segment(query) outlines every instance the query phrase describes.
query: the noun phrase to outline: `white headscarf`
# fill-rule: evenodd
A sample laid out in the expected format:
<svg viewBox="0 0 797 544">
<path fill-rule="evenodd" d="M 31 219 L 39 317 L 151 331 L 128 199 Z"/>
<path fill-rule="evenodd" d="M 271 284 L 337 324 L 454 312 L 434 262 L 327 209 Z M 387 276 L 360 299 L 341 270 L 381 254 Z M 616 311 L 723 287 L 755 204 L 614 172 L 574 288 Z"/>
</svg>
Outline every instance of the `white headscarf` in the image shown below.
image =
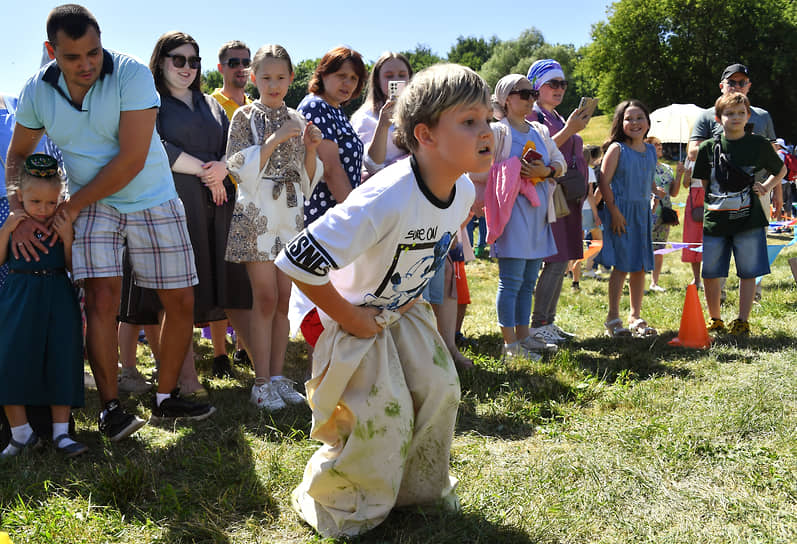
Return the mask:
<svg viewBox="0 0 797 544">
<path fill-rule="evenodd" d="M 503 77 L 496 83 L 495 90 L 492 96 L 492 102 L 495 118 L 500 119 L 505 117 L 504 111 L 509 94 L 514 89 L 518 82 L 526 79 L 523 75 L 517 74 L 510 74 Z"/>
</svg>

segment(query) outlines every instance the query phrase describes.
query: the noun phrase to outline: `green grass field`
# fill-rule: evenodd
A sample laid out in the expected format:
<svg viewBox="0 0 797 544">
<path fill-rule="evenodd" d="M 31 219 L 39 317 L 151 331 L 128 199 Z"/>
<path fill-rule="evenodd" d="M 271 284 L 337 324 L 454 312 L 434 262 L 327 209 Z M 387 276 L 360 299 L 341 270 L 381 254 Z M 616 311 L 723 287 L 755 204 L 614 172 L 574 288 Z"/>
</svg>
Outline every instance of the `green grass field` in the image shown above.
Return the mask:
<svg viewBox="0 0 797 544">
<path fill-rule="evenodd" d="M 476 359 L 477 369 L 461 375 L 463 394 L 451 459 L 451 472 L 459 478 L 460 513 L 411 509 L 394 512 L 382 525 L 353 543 L 787 543 L 797 541 L 797 354 L 795 350 L 797 290 L 786 260 L 797 255 L 797 245 L 784 249 L 765 280 L 763 300 L 752 309 L 752 336 L 747 340 L 722 339 L 707 350 L 680 349 L 666 344 L 678 332 L 689 271 L 675 252 L 666 256 L 661 283 L 668 291 L 645 296 L 643 314 L 662 334 L 654 340 L 614 340 L 603 337 L 607 282 L 583 278 L 578 293 L 566 278 L 556 322 L 579 335 L 577 340 L 555 355 L 536 363 L 502 360 L 494 304 L 498 266 L 485 259 L 468 264 L 473 301 L 462 331 L 475 341 L 468 353 Z M 253 373 L 238 369 L 238 379 L 209 379 L 212 352 L 208 343 L 197 338 L 197 362 L 218 412 L 209 420 L 191 425 L 147 426 L 130 439 L 113 445 L 98 434 L 95 420 L 99 407 L 95 391 L 87 391 L 87 409 L 76 411 L 78 439 L 90 445 L 91 452 L 69 463 L 48 448 L 0 464 L 0 530 L 9 533 L 13 543 L 273 543 L 324 542 L 290 509 L 289 496 L 317 444 L 308 439 L 311 411 L 302 405 L 273 414 L 259 412 L 247 401 Z M 286 374 L 301 382 L 308 364 L 300 343 L 290 343 Z M 126 406 L 147 418 L 152 394 L 123 399 Z M 729 279 L 730 294 L 722 314 L 729 320 L 735 317 L 737 280 Z M 152 370 L 148 349 L 139 347 L 139 359 L 146 374 Z M 786 244 L 791 235 L 770 236 L 770 244 Z M 680 228 L 675 228 L 669 239 L 680 240 Z M 624 295 L 622 313 L 629 305 Z"/>
</svg>

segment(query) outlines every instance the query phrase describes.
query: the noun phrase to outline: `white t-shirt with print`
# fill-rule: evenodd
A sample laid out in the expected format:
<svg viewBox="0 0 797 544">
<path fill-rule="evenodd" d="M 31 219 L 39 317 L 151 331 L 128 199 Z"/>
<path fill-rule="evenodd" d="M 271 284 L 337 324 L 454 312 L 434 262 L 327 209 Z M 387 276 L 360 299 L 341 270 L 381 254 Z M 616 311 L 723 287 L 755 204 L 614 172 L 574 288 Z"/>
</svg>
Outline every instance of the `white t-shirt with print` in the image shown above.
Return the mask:
<svg viewBox="0 0 797 544">
<path fill-rule="evenodd" d="M 406 158 L 386 168 L 349 194 L 344 202 L 334 207 L 296 236 L 280 253 L 275 262 L 276 266 L 299 281 L 312 285 L 322 285 L 330 281 L 345 299 L 355 305 L 367 305 L 380 308 L 397 309 L 418 296 L 438 268 L 443 265 L 447 253 L 474 200 L 475 190 L 469 179 L 463 175 L 456 182 L 452 197 L 446 202 L 441 202 L 430 193 L 418 174 L 412 158 Z"/>
</svg>

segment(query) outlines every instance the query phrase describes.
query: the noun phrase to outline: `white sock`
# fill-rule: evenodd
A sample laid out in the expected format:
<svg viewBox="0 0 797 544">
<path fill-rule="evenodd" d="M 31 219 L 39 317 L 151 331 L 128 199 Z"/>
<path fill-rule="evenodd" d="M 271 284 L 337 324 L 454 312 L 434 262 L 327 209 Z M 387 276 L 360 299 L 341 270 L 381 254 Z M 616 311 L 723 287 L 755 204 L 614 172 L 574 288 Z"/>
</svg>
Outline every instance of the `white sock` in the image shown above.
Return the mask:
<svg viewBox="0 0 797 544">
<path fill-rule="evenodd" d="M 156 405 L 159 406 L 161 405 L 162 401 L 170 397 L 172 395 L 169 393 L 156 393 Z"/>
<path fill-rule="evenodd" d="M 33 431 L 29 423 L 24 423 L 26 424 L 10 428 L 12 437 L 12 439 L 21 444 L 25 444 L 29 439 L 33 433 Z M 3 451 L 4 454 L 17 454 L 21 449 L 16 447 L 10 443 Z"/>
<path fill-rule="evenodd" d="M 63 448 L 75 443 L 69 435 L 69 422 L 59 423 L 53 422 L 53 440 L 65 433 L 68 437 L 64 439 L 57 445 Z"/>
</svg>

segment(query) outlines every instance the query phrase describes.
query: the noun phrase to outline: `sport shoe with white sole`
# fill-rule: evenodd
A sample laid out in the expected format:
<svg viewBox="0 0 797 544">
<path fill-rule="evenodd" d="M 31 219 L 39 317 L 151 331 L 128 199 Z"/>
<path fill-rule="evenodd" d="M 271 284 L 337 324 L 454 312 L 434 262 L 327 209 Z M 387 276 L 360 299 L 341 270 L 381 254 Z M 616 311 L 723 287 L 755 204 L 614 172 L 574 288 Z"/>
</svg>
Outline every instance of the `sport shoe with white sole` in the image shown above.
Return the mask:
<svg viewBox="0 0 797 544">
<path fill-rule="evenodd" d="M 153 384 L 145 378 L 136 367 L 122 367 L 118 377 L 118 387 L 119 391 L 130 393 L 139 394 L 150 390 Z"/>
<path fill-rule="evenodd" d="M 565 342 L 565 339 L 549 329 L 547 325 L 529 329 L 529 336 L 542 343 L 549 344 L 560 344 Z"/>
<path fill-rule="evenodd" d="M 276 411 L 284 408 L 287 406 L 275 386 L 272 383 L 268 382 L 261 385 L 254 384 L 251 391 L 250 401 L 259 408 L 269 411 Z"/>
<path fill-rule="evenodd" d="M 523 345 L 519 340 L 511 344 L 504 344 L 504 358 L 522 358 L 537 362 L 538 361 L 543 358 L 541 354 L 530 350 L 523 346 Z"/>
<path fill-rule="evenodd" d="M 548 328 L 548 329 L 561 338 L 565 341 L 572 340 L 576 338 L 576 334 L 565 331 L 558 326 L 554 323 L 550 323 L 544 326 Z"/>
<path fill-rule="evenodd" d="M 521 345 L 527 349 L 534 352 L 555 353 L 558 351 L 558 346 L 554 343 L 548 343 L 539 340 L 531 336 L 528 336 L 521 340 L 520 341 Z"/>
<path fill-rule="evenodd" d="M 125 412 L 116 398 L 106 403 L 106 408 L 104 412 L 100 414 L 98 425 L 100 432 L 106 435 L 110 441 L 115 442 L 123 439 L 133 434 L 148 422 L 132 414 Z"/>
<path fill-rule="evenodd" d="M 275 379 L 271 382 L 273 388 L 275 388 L 281 399 L 287 404 L 294 404 L 292 405 L 304 404 L 306 401 L 305 397 L 299 393 L 294 388 L 295 382 L 283 376 Z"/>
<path fill-rule="evenodd" d="M 165 399 L 158 405 L 155 403 L 152 410 L 152 419 L 156 420 L 171 419 L 180 419 L 203 420 L 209 417 L 216 411 L 215 407 L 207 403 L 191 401 L 179 395 L 179 389 L 175 388 L 171 393 L 169 397 Z"/>
</svg>

